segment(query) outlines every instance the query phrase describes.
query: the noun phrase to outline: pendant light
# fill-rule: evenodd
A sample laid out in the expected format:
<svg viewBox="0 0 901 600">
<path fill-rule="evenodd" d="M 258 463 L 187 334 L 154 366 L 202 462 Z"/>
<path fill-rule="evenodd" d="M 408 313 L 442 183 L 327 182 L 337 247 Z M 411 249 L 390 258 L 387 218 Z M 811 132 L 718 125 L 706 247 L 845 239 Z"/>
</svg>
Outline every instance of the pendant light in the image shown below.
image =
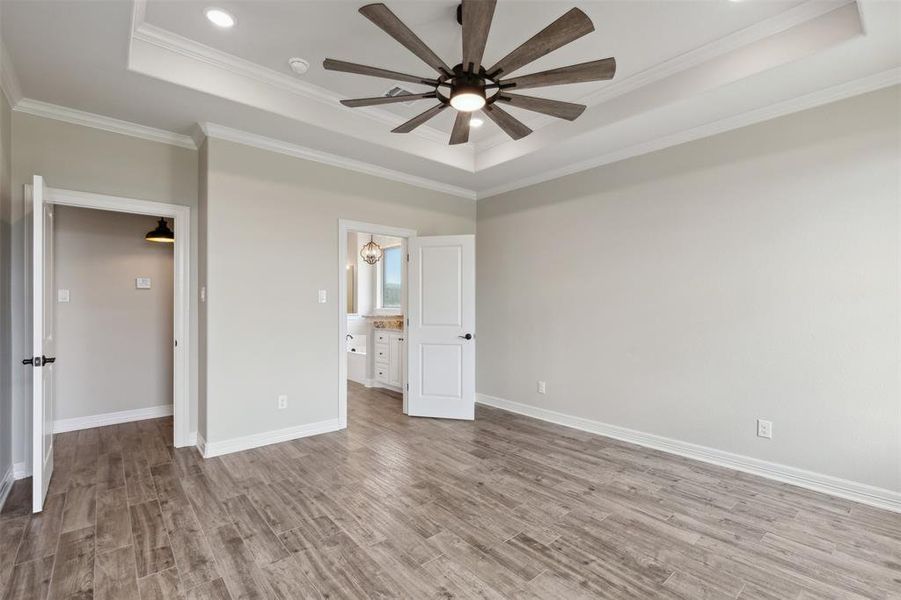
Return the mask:
<svg viewBox="0 0 901 600">
<path fill-rule="evenodd" d="M 372 265 L 376 264 L 382 256 L 382 250 L 380 246 L 374 242 L 372 234 L 371 236 L 370 242 L 364 245 L 361 250 L 360 254 L 364 261 L 369 264 Z"/>
<path fill-rule="evenodd" d="M 157 227 L 153 230 L 147 233 L 145 237 L 145 241 L 168 243 L 174 243 L 174 232 L 169 228 L 165 218 L 160 218 Z"/>
</svg>

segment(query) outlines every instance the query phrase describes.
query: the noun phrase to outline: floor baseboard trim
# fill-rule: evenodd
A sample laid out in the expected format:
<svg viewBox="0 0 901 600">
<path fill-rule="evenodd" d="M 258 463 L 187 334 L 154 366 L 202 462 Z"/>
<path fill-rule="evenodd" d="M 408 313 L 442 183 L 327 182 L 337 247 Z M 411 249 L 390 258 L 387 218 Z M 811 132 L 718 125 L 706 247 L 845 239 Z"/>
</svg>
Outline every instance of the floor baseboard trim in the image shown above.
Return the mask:
<svg viewBox="0 0 901 600">
<path fill-rule="evenodd" d="M 0 511 L 2 511 L 12 486 L 15 480 L 14 475 L 14 467 L 11 463 L 8 467 L 6 472 L 0 480 Z"/>
<path fill-rule="evenodd" d="M 30 465 L 24 462 L 14 463 L 13 468 L 13 476 L 15 480 L 26 478 L 31 476 L 31 469 Z"/>
<path fill-rule="evenodd" d="M 901 513 L 901 494 L 890 490 L 793 467 L 677 440 L 545 409 L 484 394 L 476 393 L 477 403 L 538 419 L 700 461 L 744 472 L 883 509 Z"/>
<path fill-rule="evenodd" d="M 173 414 L 173 405 L 170 404 L 139 409 L 114 412 L 74 418 L 53 420 L 53 434 L 80 430 L 123 423 L 170 416 Z"/>
<path fill-rule="evenodd" d="M 342 429 L 339 418 L 256 434 L 220 441 L 213 442 L 205 440 L 202 436 L 198 435 L 198 445 L 204 458 L 209 458 L 268 445 L 335 431 Z"/>
</svg>

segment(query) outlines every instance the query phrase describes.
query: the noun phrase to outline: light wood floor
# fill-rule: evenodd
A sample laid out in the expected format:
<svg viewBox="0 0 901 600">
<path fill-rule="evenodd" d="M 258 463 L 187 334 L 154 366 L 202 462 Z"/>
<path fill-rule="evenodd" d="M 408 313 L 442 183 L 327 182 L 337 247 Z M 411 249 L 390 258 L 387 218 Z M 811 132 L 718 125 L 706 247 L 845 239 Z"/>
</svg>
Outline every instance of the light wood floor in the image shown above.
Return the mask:
<svg viewBox="0 0 901 600">
<path fill-rule="evenodd" d="M 204 460 L 192 449 L 172 450 L 170 418 L 62 434 L 57 437 L 56 468 L 44 513 L 30 516 L 29 480 L 18 481 L 0 517 L 0 588 L 5 598 L 416 598 L 745 598 L 901 598 L 901 516 L 480 406 L 474 424 L 402 417 L 397 397 L 351 385 L 349 430 Z"/>
</svg>

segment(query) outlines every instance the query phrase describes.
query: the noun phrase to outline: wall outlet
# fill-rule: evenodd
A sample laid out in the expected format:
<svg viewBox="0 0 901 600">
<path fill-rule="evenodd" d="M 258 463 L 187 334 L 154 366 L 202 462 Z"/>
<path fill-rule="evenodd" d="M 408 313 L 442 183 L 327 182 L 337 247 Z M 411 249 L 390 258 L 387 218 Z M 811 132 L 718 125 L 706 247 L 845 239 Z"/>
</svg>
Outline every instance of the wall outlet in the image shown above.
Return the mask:
<svg viewBox="0 0 901 600">
<path fill-rule="evenodd" d="M 58 289 L 58 303 L 66 303 L 70 302 L 70 290 L 66 289 Z"/>
<path fill-rule="evenodd" d="M 545 394 L 546 392 L 546 382 L 544 381 L 538 381 L 537 384 L 537 392 L 540 394 Z"/>
<path fill-rule="evenodd" d="M 151 289 L 152 282 L 151 278 L 147 277 L 137 277 L 135 283 L 136 289 Z"/>
<path fill-rule="evenodd" d="M 278 398 L 278 409 L 285 409 L 287 406 L 288 396 L 286 395 L 279 395 Z"/>
<path fill-rule="evenodd" d="M 763 438 L 771 439 L 773 434 L 773 425 L 771 421 L 761 419 L 757 419 L 757 436 Z"/>
<path fill-rule="evenodd" d="M 318 302 L 321 303 L 326 303 L 327 301 L 327 290 L 322 289 L 318 291 Z"/>
</svg>

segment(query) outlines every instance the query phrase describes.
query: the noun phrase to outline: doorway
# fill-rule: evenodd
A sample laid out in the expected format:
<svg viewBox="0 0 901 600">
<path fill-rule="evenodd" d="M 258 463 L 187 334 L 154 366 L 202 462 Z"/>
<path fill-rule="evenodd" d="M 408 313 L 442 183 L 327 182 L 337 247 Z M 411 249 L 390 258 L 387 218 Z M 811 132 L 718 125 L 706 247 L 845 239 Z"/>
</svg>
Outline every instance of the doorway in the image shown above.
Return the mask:
<svg viewBox="0 0 901 600">
<path fill-rule="evenodd" d="M 403 365 L 399 382 L 403 395 L 402 412 L 410 416 L 470 420 L 474 419 L 475 397 L 475 238 L 472 234 L 419 237 L 416 231 L 368 223 L 339 220 L 338 284 L 339 292 L 339 402 L 338 413 L 341 427 L 347 427 L 348 327 L 349 289 L 355 285 L 349 275 L 349 234 L 359 232 L 371 236 L 369 241 L 359 235 L 352 253 L 360 252 L 363 257 L 371 251 L 364 246 L 376 242 L 377 236 L 400 239 L 402 248 L 401 321 L 395 325 L 395 335 L 403 340 L 394 350 Z M 390 338 L 373 326 L 377 342 L 381 342 L 383 351 L 391 352 Z M 370 342 L 366 348 L 378 353 L 376 344 Z M 376 300 L 376 318 L 385 316 L 378 313 Z"/>
<path fill-rule="evenodd" d="M 32 211 L 32 279 L 30 301 L 34 356 L 24 361 L 32 366 L 32 448 L 31 463 L 34 512 L 41 512 L 53 469 L 55 392 L 54 371 L 56 360 L 65 361 L 65 356 L 55 356 L 54 305 L 63 295 L 55 286 L 54 278 L 53 245 L 54 209 L 59 206 L 73 207 L 169 218 L 174 231 L 172 281 L 172 375 L 173 445 L 179 447 L 193 444 L 189 420 L 190 299 L 188 292 L 190 285 L 189 253 L 190 245 L 190 209 L 186 207 L 142 200 L 49 188 L 41 176 L 34 176 L 32 184 L 25 187 Z"/>
<path fill-rule="evenodd" d="M 405 346 L 407 285 L 407 245 L 410 238 L 415 237 L 417 231 L 375 224 L 341 220 L 339 224 L 339 292 L 338 296 L 340 329 L 339 376 L 339 418 L 342 427 L 347 427 L 347 398 L 348 380 L 370 388 L 379 388 L 402 394 L 402 412 L 407 413 L 406 354 Z"/>
</svg>

